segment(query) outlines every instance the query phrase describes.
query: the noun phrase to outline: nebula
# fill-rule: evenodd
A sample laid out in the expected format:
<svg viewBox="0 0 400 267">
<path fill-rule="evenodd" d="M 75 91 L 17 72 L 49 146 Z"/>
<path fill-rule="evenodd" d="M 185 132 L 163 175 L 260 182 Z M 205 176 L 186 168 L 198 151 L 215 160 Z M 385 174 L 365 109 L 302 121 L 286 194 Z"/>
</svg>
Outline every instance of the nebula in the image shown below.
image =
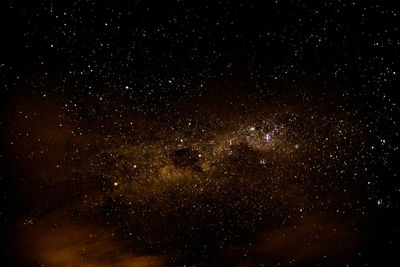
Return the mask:
<svg viewBox="0 0 400 267">
<path fill-rule="evenodd" d="M 285 93 L 271 97 L 214 93 L 175 103 L 158 114 L 139 112 L 122 104 L 115 98 L 103 99 L 110 104 L 102 108 L 95 104 L 69 109 L 56 96 L 34 97 L 22 92 L 10 98 L 12 112 L 8 114 L 8 128 L 12 129 L 7 146 L 10 164 L 15 165 L 18 188 L 14 197 L 18 212 L 12 225 L 13 251 L 19 251 L 14 260 L 20 264 L 42 264 L 46 266 L 157 266 L 191 264 L 206 266 L 229 264 L 243 266 L 289 264 L 301 265 L 316 264 L 333 265 L 353 262 L 357 251 L 366 240 L 367 221 L 375 212 L 374 188 L 369 174 L 374 170 L 370 135 L 358 116 L 354 107 L 346 107 L 346 99 L 337 95 L 333 97 L 311 91 Z"/>
<path fill-rule="evenodd" d="M 400 164 L 400 96 L 398 92 L 399 59 L 398 8 L 394 1 L 139 1 L 103 1 L 85 0 L 63 1 L 23 1 L 7 1 L 0 16 L 3 46 L 0 62 L 0 215 L 2 250 L 0 266 L 210 266 L 400 266 L 398 255 L 400 244 Z"/>
</svg>

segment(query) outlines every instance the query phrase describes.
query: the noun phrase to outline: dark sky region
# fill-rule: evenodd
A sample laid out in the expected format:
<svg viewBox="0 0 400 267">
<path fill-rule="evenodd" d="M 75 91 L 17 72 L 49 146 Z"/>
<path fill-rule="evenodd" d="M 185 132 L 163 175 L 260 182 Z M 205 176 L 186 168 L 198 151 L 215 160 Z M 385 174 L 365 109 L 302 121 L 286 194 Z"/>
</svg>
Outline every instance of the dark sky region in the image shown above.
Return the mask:
<svg viewBox="0 0 400 267">
<path fill-rule="evenodd" d="M 394 1 L 50 1 L 5 1 L 0 14 L 2 45 L 0 63 L 1 87 L 0 162 L 2 266 L 347 266 L 398 266 L 399 230 L 399 102 L 398 85 L 400 45 L 399 22 L 400 11 Z"/>
</svg>

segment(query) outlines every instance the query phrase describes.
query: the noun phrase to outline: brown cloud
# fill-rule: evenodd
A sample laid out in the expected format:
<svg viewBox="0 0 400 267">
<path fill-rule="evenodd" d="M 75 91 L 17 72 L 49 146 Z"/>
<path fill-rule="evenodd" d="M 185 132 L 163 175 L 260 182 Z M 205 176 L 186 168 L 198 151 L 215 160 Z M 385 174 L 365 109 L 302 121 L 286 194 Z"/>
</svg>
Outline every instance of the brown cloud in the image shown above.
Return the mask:
<svg viewBox="0 0 400 267">
<path fill-rule="evenodd" d="M 100 227 L 92 223 L 82 224 L 75 223 L 68 219 L 64 211 L 58 210 L 37 219 L 26 219 L 23 224 L 18 227 L 18 235 L 15 246 L 22 254 L 17 255 L 15 261 L 21 264 L 43 264 L 46 266 L 112 266 L 130 267 L 143 266 L 163 266 L 164 260 L 163 256 L 149 255 L 141 255 L 130 252 L 129 248 L 122 243 L 111 233 Z"/>
</svg>

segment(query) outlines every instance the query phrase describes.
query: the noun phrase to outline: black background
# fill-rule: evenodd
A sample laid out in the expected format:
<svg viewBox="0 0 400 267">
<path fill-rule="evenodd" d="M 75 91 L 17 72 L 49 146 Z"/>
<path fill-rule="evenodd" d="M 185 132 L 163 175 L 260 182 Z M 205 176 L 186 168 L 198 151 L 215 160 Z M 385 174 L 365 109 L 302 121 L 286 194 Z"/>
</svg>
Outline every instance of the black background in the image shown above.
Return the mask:
<svg viewBox="0 0 400 267">
<path fill-rule="evenodd" d="M 394 1 L 269 1 L 262 3 L 253 1 L 7 1 L 1 11 L 2 47 L 0 67 L 1 79 L 1 99 L 3 106 L 7 106 L 9 97 L 28 88 L 28 93 L 34 95 L 55 95 L 77 104 L 77 110 L 87 104 L 88 94 L 115 98 L 142 111 L 157 114 L 169 108 L 169 104 L 206 93 L 210 90 L 229 90 L 206 86 L 217 80 L 229 79 L 251 86 L 232 89 L 261 95 L 273 95 L 275 88 L 268 87 L 274 80 L 296 88 L 307 86 L 311 80 L 319 85 L 317 90 L 328 91 L 333 87 L 349 99 L 348 103 L 360 110 L 360 117 L 370 124 L 373 133 L 391 140 L 394 148 L 398 146 L 398 126 L 393 121 L 398 122 L 398 106 L 392 105 L 399 102 L 398 86 L 400 41 L 399 22 L 400 11 Z M 379 194 L 392 202 L 390 207 L 379 210 L 371 229 L 362 257 L 355 260 L 355 264 L 363 264 L 388 266 L 397 260 L 399 227 L 397 198 L 399 190 L 397 159 L 398 153 L 395 149 L 389 152 L 389 167 L 381 165 Z M 6 153 L 2 153 L 2 220 L 4 233 L 6 237 L 9 217 L 18 212 L 13 209 L 13 170 L 7 159 Z M 8 108 L 2 108 L 3 121 L 7 116 Z M 7 140 L 2 139 L 2 146 L 7 147 Z M 3 136 L 9 131 L 2 126 Z M 2 238 L 5 246 L 10 241 Z M 9 251 L 3 250 L 6 258 Z"/>
</svg>

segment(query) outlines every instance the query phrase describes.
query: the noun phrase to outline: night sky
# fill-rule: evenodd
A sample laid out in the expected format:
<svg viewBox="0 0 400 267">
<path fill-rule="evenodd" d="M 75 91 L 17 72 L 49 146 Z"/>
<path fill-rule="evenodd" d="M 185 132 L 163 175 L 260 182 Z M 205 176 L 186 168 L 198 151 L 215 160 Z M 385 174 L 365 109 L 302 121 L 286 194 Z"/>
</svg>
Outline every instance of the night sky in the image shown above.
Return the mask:
<svg viewBox="0 0 400 267">
<path fill-rule="evenodd" d="M 7 1 L 0 11 L 2 47 L 0 61 L 1 90 L 0 95 L 0 176 L 1 266 L 345 266 L 400 266 L 399 251 L 400 244 L 399 117 L 400 10 L 394 1 L 193 1 L 186 0 L 166 1 L 78 1 Z"/>
</svg>

